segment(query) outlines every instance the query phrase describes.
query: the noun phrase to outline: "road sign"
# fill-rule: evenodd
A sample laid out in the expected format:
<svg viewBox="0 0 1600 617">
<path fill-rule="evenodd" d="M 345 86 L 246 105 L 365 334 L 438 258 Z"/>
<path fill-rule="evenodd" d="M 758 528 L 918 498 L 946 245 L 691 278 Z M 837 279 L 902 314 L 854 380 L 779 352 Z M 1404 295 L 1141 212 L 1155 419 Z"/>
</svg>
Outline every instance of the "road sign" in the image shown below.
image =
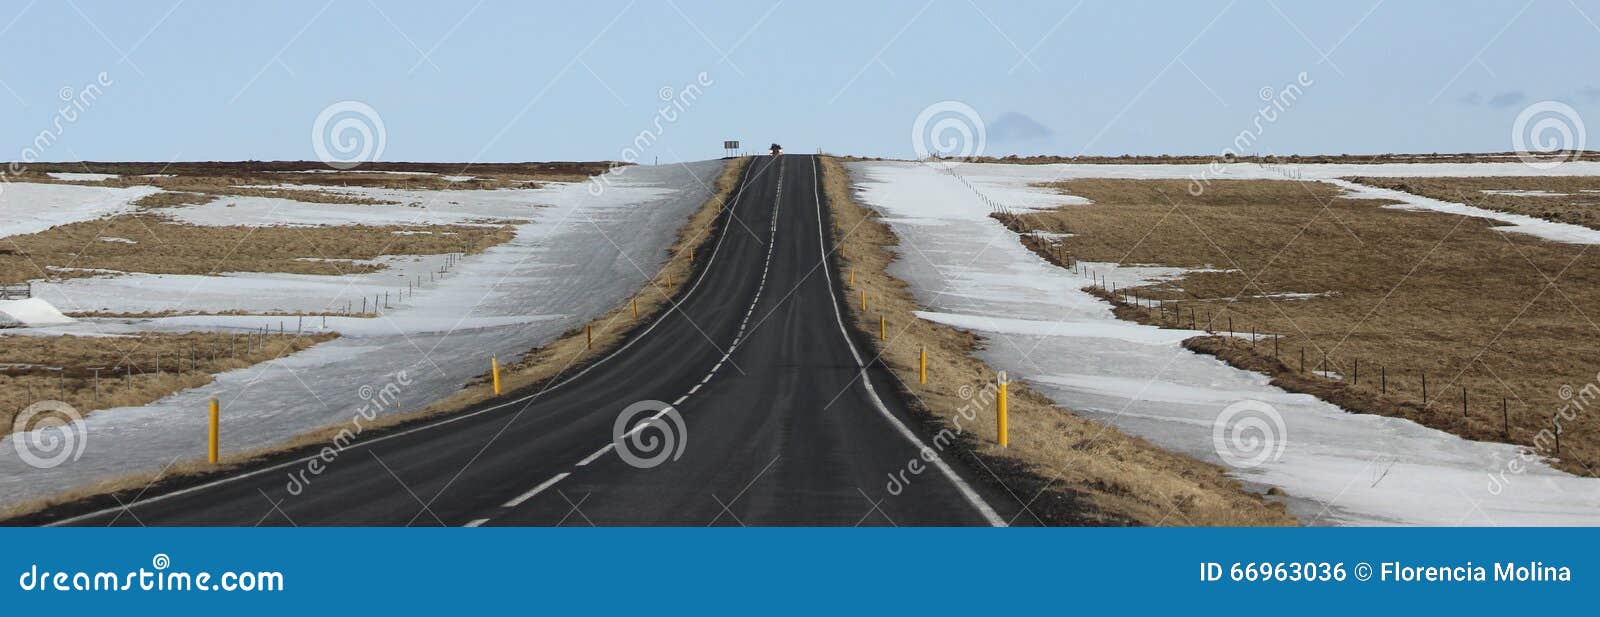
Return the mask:
<svg viewBox="0 0 1600 617">
<path fill-rule="evenodd" d="M 740 142 L 736 140 L 731 140 L 729 141 L 724 141 L 724 144 L 723 148 L 727 150 L 736 150 L 740 148 Z"/>
</svg>

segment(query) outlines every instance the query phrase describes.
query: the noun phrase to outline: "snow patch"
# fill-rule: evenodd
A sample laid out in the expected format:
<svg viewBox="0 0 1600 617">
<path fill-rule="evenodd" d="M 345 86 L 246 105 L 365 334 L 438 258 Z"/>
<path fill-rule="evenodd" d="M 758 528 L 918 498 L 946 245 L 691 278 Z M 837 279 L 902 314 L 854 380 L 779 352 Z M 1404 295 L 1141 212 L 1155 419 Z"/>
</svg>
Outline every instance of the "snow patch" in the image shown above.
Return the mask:
<svg viewBox="0 0 1600 617">
<path fill-rule="evenodd" d="M 83 181 L 96 182 L 121 177 L 117 174 L 89 173 L 67 172 L 49 172 L 45 175 L 55 179 L 70 181 Z"/>
<path fill-rule="evenodd" d="M 1493 189 L 1481 190 L 1481 192 L 1486 194 L 1497 195 L 1527 197 L 1563 197 L 1572 196 L 1568 193 L 1561 193 L 1542 190 L 1532 190 L 1510 189 L 1503 190 Z"/>
<path fill-rule="evenodd" d="M 132 202 L 142 197 L 159 191 L 157 187 L 145 186 L 118 188 L 85 186 L 64 184 L 9 183 L 0 189 L 0 238 L 38 232 L 60 225 L 99 218 L 133 210 Z"/>
<path fill-rule="evenodd" d="M 0 327 L 33 327 L 63 325 L 73 323 L 73 319 L 67 317 L 48 302 L 39 298 L 29 298 L 20 300 L 0 301 Z"/>
</svg>

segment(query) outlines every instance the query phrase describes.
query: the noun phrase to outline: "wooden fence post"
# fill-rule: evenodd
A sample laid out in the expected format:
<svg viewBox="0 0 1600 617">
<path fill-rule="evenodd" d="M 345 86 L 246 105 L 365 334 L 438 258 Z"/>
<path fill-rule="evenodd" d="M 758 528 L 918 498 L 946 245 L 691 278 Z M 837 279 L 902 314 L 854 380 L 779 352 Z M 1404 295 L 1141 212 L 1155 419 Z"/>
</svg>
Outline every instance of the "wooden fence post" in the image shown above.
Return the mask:
<svg viewBox="0 0 1600 617">
<path fill-rule="evenodd" d="M 1502 400 L 1503 432 L 1503 436 L 1508 442 L 1510 438 L 1509 431 L 1508 406 L 1507 399 L 1503 395 Z"/>
</svg>

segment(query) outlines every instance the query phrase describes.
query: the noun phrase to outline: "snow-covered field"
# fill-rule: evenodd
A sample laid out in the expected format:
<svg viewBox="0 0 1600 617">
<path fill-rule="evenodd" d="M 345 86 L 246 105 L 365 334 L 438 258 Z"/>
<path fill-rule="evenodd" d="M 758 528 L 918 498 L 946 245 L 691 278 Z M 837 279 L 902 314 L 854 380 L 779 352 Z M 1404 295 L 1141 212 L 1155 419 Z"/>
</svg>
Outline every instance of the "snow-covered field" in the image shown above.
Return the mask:
<svg viewBox="0 0 1600 617">
<path fill-rule="evenodd" d="M 58 225 L 92 219 L 133 210 L 132 202 L 159 189 L 147 186 L 112 188 L 73 185 L 8 182 L 0 185 L 0 238 L 15 235 L 34 233 Z"/>
<path fill-rule="evenodd" d="M 148 320 L 84 319 L 69 325 L 7 331 L 16 334 L 114 334 L 144 330 L 286 329 L 337 330 L 343 337 L 288 357 L 220 375 L 212 385 L 175 394 L 145 407 L 97 410 L 84 421 L 87 447 L 81 459 L 50 469 L 35 469 L 21 461 L 9 437 L 0 439 L 0 507 L 132 473 L 160 471 L 175 460 L 202 458 L 206 400 L 220 397 L 224 415 L 223 450 L 236 451 L 271 445 L 301 432 L 349 420 L 376 389 L 402 381 L 400 400 L 383 413 L 416 409 L 457 391 L 466 381 L 486 371 L 492 354 L 506 362 L 617 305 L 642 285 L 664 260 L 666 250 L 686 217 L 707 198 L 722 162 L 709 161 L 681 166 L 633 167 L 615 177 L 601 196 L 590 195 L 588 184 L 552 184 L 529 190 L 445 192 L 420 196 L 427 209 L 396 205 L 414 217 L 524 219 L 512 241 L 459 260 L 443 279 L 428 283 L 428 271 L 437 271 L 443 257 L 388 257 L 394 267 L 377 273 L 343 276 L 244 274 L 209 276 L 131 275 L 72 280 L 59 284 L 34 284 L 37 294 L 66 309 L 130 312 L 169 310 L 322 310 L 389 289 L 391 306 L 376 318 L 309 318 L 246 316 L 189 316 Z M 377 206 L 308 204 L 276 204 L 303 213 L 339 208 L 362 213 Z M 420 275 L 425 284 L 402 303 L 394 292 Z M 251 220 L 273 224 L 269 216 Z"/>
<path fill-rule="evenodd" d="M 921 163 L 851 163 L 859 198 L 881 212 L 902 240 L 901 254 L 891 271 L 911 284 L 929 319 L 974 331 L 986 341 L 980 358 L 1028 382 L 1059 403 L 1175 451 L 1221 463 L 1220 451 L 1250 455 L 1218 443 L 1214 424 L 1227 406 L 1249 399 L 1269 404 L 1282 419 L 1282 430 L 1267 424 L 1283 453 L 1256 467 L 1228 467 L 1236 477 L 1256 488 L 1283 487 L 1291 513 L 1307 524 L 1464 524 L 1497 525 L 1600 524 L 1600 480 L 1576 477 L 1537 463 L 1518 474 L 1507 470 L 1518 449 L 1509 445 L 1469 441 L 1401 419 L 1349 413 L 1309 395 L 1290 393 L 1269 385 L 1267 378 L 1182 349 L 1178 342 L 1198 333 L 1154 328 L 1115 319 L 1108 304 L 1081 291 L 1091 279 L 1047 263 L 1022 246 L 1017 235 L 989 217 L 990 207 L 957 179 Z M 1075 202 L 1029 184 L 1071 177 L 1188 178 L 1205 170 L 1204 166 L 1106 165 L 967 165 L 955 170 L 986 195 L 1011 207 L 1052 207 Z M 1360 165 L 1301 166 L 1301 178 L 1398 175 L 1467 176 L 1555 173 L 1600 175 L 1600 164 L 1569 165 L 1543 172 L 1518 164 Z M 1086 270 L 1122 286 L 1176 274 L 1172 269 L 1085 264 Z M 1521 231 L 1573 241 L 1600 241 L 1592 231 L 1551 223 L 1517 227 Z M 1234 165 L 1224 177 L 1284 177 L 1277 171 L 1253 165 Z M 1409 206 L 1455 211 L 1450 204 L 1408 202 Z"/>
<path fill-rule="evenodd" d="M 532 189 L 423 191 L 353 187 L 334 188 L 302 185 L 275 185 L 269 188 L 288 188 L 350 195 L 394 202 L 399 205 L 361 205 L 309 203 L 279 198 L 255 197 L 223 197 L 207 204 L 162 210 L 176 221 L 207 226 L 249 225 L 253 226 L 378 225 L 429 225 L 482 223 L 529 218 L 535 212 L 527 198 Z"/>
</svg>

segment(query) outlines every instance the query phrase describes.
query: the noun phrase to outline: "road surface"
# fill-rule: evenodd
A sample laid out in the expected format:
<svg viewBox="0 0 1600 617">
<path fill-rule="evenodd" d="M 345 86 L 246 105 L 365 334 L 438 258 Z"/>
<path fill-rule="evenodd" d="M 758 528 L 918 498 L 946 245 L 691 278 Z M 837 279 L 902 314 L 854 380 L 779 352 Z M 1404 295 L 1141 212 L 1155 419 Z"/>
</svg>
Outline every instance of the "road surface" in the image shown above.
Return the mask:
<svg viewBox="0 0 1600 617">
<path fill-rule="evenodd" d="M 304 454 L 283 457 L 213 480 L 54 522 L 78 525 L 958 525 L 998 525 L 1007 519 L 988 490 L 954 462 L 922 460 L 925 439 L 881 367 L 870 367 L 870 349 L 853 340 L 840 315 L 838 280 L 830 261 L 829 219 L 820 195 L 820 166 L 813 156 L 787 155 L 752 159 L 711 250 L 702 250 L 693 283 L 675 307 L 641 328 L 612 354 L 548 388 L 514 392 L 466 412 L 348 444 L 329 461 L 310 462 Z M 911 480 L 897 495 L 887 489 L 891 474 Z"/>
</svg>

